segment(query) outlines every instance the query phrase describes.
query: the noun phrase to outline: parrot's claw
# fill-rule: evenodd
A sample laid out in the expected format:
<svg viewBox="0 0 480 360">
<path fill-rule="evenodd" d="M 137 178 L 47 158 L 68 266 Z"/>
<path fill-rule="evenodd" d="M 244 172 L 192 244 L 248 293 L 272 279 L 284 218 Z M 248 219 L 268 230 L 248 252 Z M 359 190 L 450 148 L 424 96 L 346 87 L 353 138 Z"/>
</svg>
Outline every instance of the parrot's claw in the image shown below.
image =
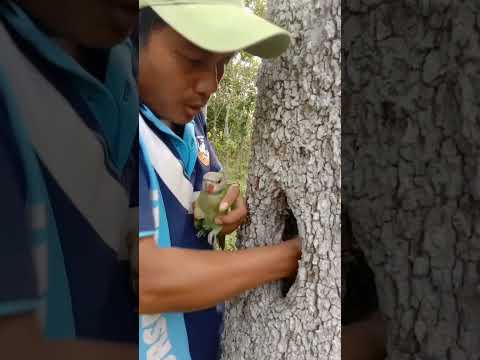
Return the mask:
<svg viewBox="0 0 480 360">
<path fill-rule="evenodd" d="M 214 247 L 217 246 L 217 247 L 219 246 L 218 239 L 218 235 L 221 231 L 221 227 L 219 227 L 209 232 L 207 236 L 207 240 L 210 245 Z"/>
<path fill-rule="evenodd" d="M 215 235 L 214 231 L 210 231 L 212 232 L 209 232 L 207 238 L 208 242 L 212 247 L 216 238 L 216 233 Z"/>
</svg>

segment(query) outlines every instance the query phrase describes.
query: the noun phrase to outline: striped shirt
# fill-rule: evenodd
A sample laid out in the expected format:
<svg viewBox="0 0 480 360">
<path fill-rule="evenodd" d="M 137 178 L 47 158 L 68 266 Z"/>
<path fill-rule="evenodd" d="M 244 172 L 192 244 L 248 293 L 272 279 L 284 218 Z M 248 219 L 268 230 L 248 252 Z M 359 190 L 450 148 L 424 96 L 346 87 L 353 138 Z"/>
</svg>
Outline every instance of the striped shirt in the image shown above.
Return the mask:
<svg viewBox="0 0 480 360">
<path fill-rule="evenodd" d="M 192 205 L 195 196 L 201 189 L 202 177 L 206 172 L 222 170 L 212 146 L 207 140 L 206 120 L 201 112 L 193 120 L 184 127 L 183 137 L 179 137 L 145 106 L 142 105 L 139 120 L 140 144 L 139 187 L 139 214 L 140 237 L 153 236 L 159 248 L 177 247 L 193 249 L 212 249 L 206 239 L 197 237 L 193 222 Z M 157 360 L 212 360 L 218 357 L 219 340 L 223 314 L 215 308 L 188 313 L 169 313 L 144 316 L 140 316 L 140 359 Z"/>
<path fill-rule="evenodd" d="M 0 263 L 0 316 L 34 311 L 40 315 L 45 333 L 49 338 L 80 338 L 132 342 L 138 342 L 138 315 L 135 311 L 137 300 L 130 286 L 126 244 L 127 233 L 134 230 L 128 225 L 138 223 L 138 163 L 137 124 L 138 96 L 132 70 L 132 45 L 124 43 L 106 51 L 92 50 L 92 56 L 105 66 L 105 81 L 98 81 L 51 40 L 41 28 L 20 7 L 9 1 L 0 2 L 0 119 L 0 167 L 2 171 L 0 198 L 4 201 L 0 216 L 0 239 L 2 247 Z"/>
</svg>

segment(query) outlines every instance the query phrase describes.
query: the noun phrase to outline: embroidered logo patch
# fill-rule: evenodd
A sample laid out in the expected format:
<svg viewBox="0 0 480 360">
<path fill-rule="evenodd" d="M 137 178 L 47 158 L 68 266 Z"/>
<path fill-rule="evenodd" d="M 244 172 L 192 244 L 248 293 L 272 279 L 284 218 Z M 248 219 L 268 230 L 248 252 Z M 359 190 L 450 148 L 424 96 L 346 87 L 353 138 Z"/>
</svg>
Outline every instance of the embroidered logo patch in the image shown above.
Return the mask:
<svg viewBox="0 0 480 360">
<path fill-rule="evenodd" d="M 199 160 L 203 165 L 208 167 L 210 164 L 210 155 L 205 142 L 205 138 L 202 136 L 198 136 L 197 138 L 199 146 L 198 149 L 198 158 Z"/>
</svg>

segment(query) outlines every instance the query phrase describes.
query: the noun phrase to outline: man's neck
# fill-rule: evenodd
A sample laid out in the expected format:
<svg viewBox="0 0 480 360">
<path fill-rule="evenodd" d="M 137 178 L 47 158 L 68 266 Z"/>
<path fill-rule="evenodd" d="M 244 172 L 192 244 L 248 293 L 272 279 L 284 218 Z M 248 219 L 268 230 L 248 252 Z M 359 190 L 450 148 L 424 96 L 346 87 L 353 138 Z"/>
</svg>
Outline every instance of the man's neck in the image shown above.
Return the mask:
<svg viewBox="0 0 480 360">
<path fill-rule="evenodd" d="M 84 63 L 86 58 L 85 51 L 82 47 L 71 42 L 63 38 L 53 37 L 51 37 L 52 41 L 54 42 L 67 53 L 73 58 L 81 65 Z"/>
<path fill-rule="evenodd" d="M 173 122 L 167 120 L 161 119 L 161 120 L 168 128 L 172 129 L 173 132 L 173 126 L 174 126 Z"/>
<path fill-rule="evenodd" d="M 176 124 L 172 121 L 166 120 L 154 112 L 150 106 L 148 105 L 148 101 L 143 102 L 143 103 L 150 112 L 159 120 L 170 129 L 178 136 L 181 138 L 183 138 L 185 126 L 183 125 L 178 125 Z"/>
<path fill-rule="evenodd" d="M 172 126 L 171 128 L 174 133 L 181 138 L 183 138 L 185 126 L 181 125 L 173 124 L 172 122 Z"/>
<path fill-rule="evenodd" d="M 170 121 L 162 119 L 161 121 L 169 128 L 178 136 L 181 138 L 183 138 L 185 125 L 178 125 Z"/>
<path fill-rule="evenodd" d="M 104 52 L 100 50 L 88 49 L 63 38 L 51 37 L 52 40 L 68 54 L 88 72 L 93 76 L 103 83 L 105 80 L 106 72 L 106 68 L 108 59 Z"/>
</svg>

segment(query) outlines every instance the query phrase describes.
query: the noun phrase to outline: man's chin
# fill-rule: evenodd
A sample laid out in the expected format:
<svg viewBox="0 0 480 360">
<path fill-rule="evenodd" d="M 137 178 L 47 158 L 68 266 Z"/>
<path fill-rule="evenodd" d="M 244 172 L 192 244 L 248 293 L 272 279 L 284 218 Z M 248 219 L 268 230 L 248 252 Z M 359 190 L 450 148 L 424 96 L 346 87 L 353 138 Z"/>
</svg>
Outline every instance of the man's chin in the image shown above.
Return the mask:
<svg viewBox="0 0 480 360">
<path fill-rule="evenodd" d="M 191 119 L 188 115 L 181 115 L 183 116 L 178 116 L 173 120 L 169 120 L 163 119 L 168 123 L 173 124 L 177 126 L 184 126 L 189 123 L 193 120 L 193 116 Z"/>
<path fill-rule="evenodd" d="M 185 110 L 185 115 L 189 120 L 189 121 L 193 119 L 199 112 L 200 114 L 201 109 L 188 107 Z"/>
<path fill-rule="evenodd" d="M 98 21 L 93 22 L 89 24 L 84 23 L 79 32 L 72 34 L 76 38 L 76 42 L 85 47 L 90 48 L 110 48 L 123 42 L 130 36 L 137 22 L 138 17 L 135 12 L 130 12 L 130 13 L 117 11 L 109 17 L 104 18 Z"/>
<path fill-rule="evenodd" d="M 181 121 L 175 122 L 177 125 L 181 125 L 182 126 L 187 124 L 192 121 L 194 117 L 185 117 L 180 120 Z"/>
</svg>

